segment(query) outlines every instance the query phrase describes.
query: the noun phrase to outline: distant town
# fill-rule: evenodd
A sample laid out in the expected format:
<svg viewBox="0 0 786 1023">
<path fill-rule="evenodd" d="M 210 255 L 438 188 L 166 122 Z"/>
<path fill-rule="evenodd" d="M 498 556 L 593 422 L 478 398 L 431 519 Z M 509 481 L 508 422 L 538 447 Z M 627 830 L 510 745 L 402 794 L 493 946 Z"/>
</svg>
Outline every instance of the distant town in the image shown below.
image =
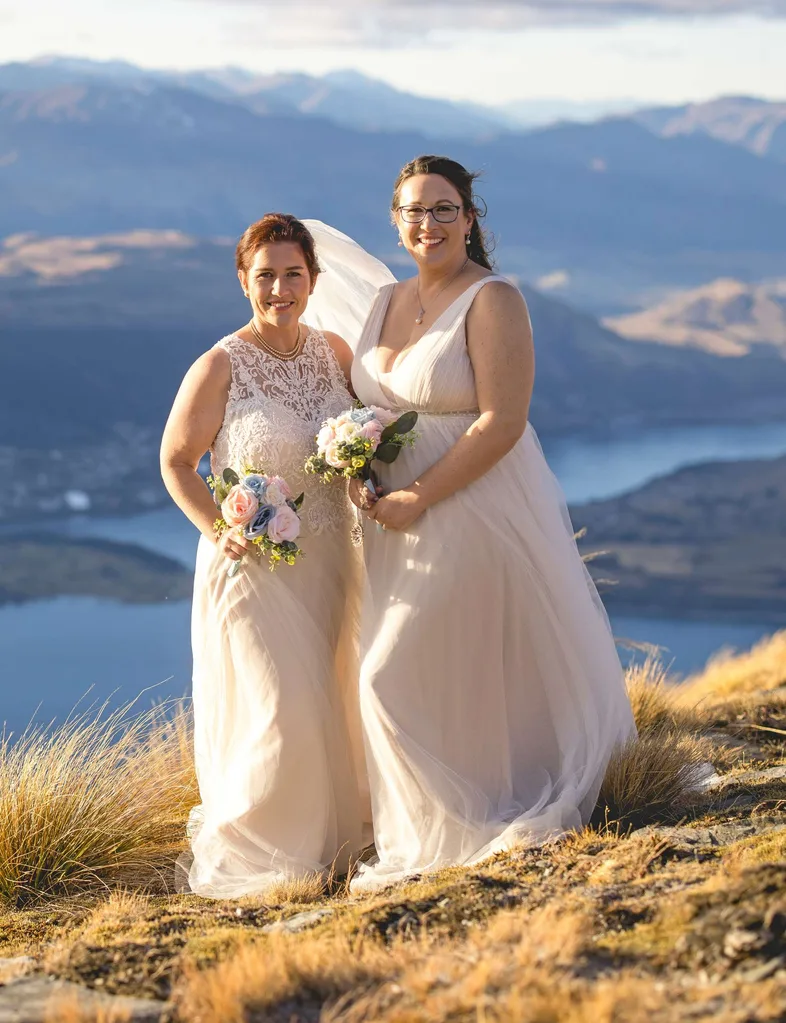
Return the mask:
<svg viewBox="0 0 786 1023">
<path fill-rule="evenodd" d="M 170 500 L 159 476 L 158 463 L 159 436 L 152 430 L 118 424 L 104 443 L 72 448 L 52 448 L 48 450 L 27 450 L 0 446 L 0 472 L 5 483 L 0 489 L 0 524 L 18 524 L 63 515 L 128 515 L 161 507 Z"/>
</svg>

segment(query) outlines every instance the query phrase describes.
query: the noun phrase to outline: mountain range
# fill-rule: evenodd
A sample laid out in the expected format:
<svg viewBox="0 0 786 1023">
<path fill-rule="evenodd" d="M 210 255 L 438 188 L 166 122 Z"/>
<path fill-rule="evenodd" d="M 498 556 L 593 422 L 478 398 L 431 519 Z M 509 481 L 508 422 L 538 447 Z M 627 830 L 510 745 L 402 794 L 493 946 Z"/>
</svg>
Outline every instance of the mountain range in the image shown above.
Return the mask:
<svg viewBox="0 0 786 1023">
<path fill-rule="evenodd" d="M 769 102 L 751 97 L 723 97 L 709 102 L 689 104 L 677 107 L 668 107 L 640 110 L 633 115 L 634 119 L 649 129 L 665 137 L 704 134 L 730 144 L 742 147 L 758 155 L 768 156 L 786 163 L 786 102 Z"/>
<path fill-rule="evenodd" d="M 3 401 L 0 405 L 0 438 L 11 447 L 45 449 L 50 447 L 101 443 L 120 423 L 159 433 L 182 374 L 199 354 L 246 320 L 249 312 L 235 276 L 232 245 L 225 240 L 203 240 L 176 232 L 137 231 L 113 236 L 48 239 L 22 235 L 8 239 L 0 246 L 0 378 L 3 382 Z M 786 361 L 765 349 L 734 361 L 703 352 L 623 339 L 590 316 L 522 284 L 536 332 L 537 383 L 532 405 L 532 421 L 542 434 L 596 433 L 656 425 L 786 419 Z"/>
<path fill-rule="evenodd" d="M 406 92 L 352 70 L 330 72 L 320 77 L 299 72 L 262 74 L 235 67 L 186 72 L 146 70 L 122 61 L 99 62 L 69 58 L 48 57 L 29 62 L 0 65 L 0 91 L 40 91 L 81 82 L 104 80 L 123 85 L 174 84 L 212 97 L 240 102 L 259 112 L 316 115 L 344 126 L 369 131 L 408 131 L 416 127 L 421 135 L 438 139 L 469 138 L 552 123 L 558 120 L 589 121 L 617 112 L 634 110 L 638 104 L 629 100 L 574 101 L 555 99 L 516 101 L 496 107 L 434 99 Z"/>
<path fill-rule="evenodd" d="M 503 115 L 409 95 L 354 75 L 257 77 L 242 71 L 155 73 L 120 65 L 53 62 L 0 66 L 0 236 L 33 231 L 46 236 L 127 232 L 138 228 L 173 229 L 197 236 L 235 236 L 264 210 L 278 207 L 333 222 L 382 256 L 389 255 L 393 238 L 388 215 L 391 184 L 401 164 L 424 150 L 447 149 L 466 164 L 486 172 L 480 189 L 489 206 L 488 224 L 497 237 L 500 265 L 525 280 L 550 279 L 557 295 L 598 314 L 611 315 L 632 311 L 674 289 L 699 286 L 714 278 L 731 276 L 748 281 L 786 274 L 786 181 L 780 161 L 701 131 L 685 134 L 646 127 L 639 114 L 585 124 L 563 123 L 526 131 L 509 131 Z"/>
<path fill-rule="evenodd" d="M 258 76 L 245 71 L 153 72 L 120 63 L 53 60 L 0 66 L 0 369 L 5 386 L 0 421 L 2 441 L 16 447 L 97 443 L 119 422 L 159 430 L 182 372 L 196 356 L 246 316 L 234 273 L 231 244 L 247 224 L 272 207 L 322 219 L 344 230 L 405 275 L 389 216 L 391 184 L 400 165 L 422 151 L 445 150 L 485 175 L 479 188 L 487 202 L 499 268 L 520 284 L 530 304 L 538 344 L 538 378 L 532 420 L 543 433 L 592 432 L 643 425 L 773 419 L 786 417 L 786 369 L 782 293 L 759 280 L 786 278 L 786 180 L 771 128 L 768 146 L 728 127 L 733 114 L 753 118 L 745 104 L 720 112 L 642 111 L 583 124 L 563 122 L 525 131 L 512 129 L 511 114 L 409 95 L 355 74 Z M 759 104 L 759 122 L 776 123 L 778 104 Z"/>
<path fill-rule="evenodd" d="M 760 347 L 770 347 L 786 358 L 786 280 L 777 280 L 753 285 L 735 279 L 718 279 L 702 287 L 678 293 L 652 307 L 625 316 L 608 318 L 605 325 L 630 339 L 659 342 L 670 345 L 695 347 L 718 355 L 743 356 Z"/>
</svg>

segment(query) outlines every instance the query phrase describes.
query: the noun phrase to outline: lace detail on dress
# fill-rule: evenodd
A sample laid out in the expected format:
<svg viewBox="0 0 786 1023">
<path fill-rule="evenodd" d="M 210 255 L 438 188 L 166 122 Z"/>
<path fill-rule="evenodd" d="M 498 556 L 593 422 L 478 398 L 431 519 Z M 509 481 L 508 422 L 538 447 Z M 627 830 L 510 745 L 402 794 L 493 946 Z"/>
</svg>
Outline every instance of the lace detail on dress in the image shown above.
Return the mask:
<svg viewBox="0 0 786 1023">
<path fill-rule="evenodd" d="M 330 345 L 320 332 L 310 330 L 299 356 L 291 361 L 279 360 L 235 335 L 224 338 L 216 344 L 230 356 L 232 379 L 223 424 L 216 437 L 211 452 L 211 471 L 218 473 L 228 466 L 240 472 L 247 464 L 284 477 L 296 492 L 305 491 L 302 519 L 305 531 L 312 533 L 352 527 L 352 508 L 344 487 L 337 484 L 327 486 L 316 477 L 304 473 L 304 461 L 313 453 L 315 436 L 323 420 L 348 408 L 352 401 L 341 369 Z"/>
</svg>

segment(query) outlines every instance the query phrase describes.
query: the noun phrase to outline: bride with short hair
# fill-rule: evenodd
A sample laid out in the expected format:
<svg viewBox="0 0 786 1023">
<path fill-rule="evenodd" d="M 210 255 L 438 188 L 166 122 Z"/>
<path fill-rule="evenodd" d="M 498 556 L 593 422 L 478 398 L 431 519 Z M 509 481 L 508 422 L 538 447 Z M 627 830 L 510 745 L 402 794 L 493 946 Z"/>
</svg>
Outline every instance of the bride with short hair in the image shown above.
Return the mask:
<svg viewBox="0 0 786 1023">
<path fill-rule="evenodd" d="M 346 409 L 352 400 L 347 384 L 352 355 L 340 335 L 308 326 L 303 320 L 320 271 L 314 241 L 306 227 L 291 215 L 269 214 L 246 230 L 237 247 L 237 273 L 251 307 L 251 320 L 201 356 L 186 374 L 167 423 L 161 451 L 162 476 L 174 500 L 202 534 L 197 555 L 192 616 L 194 740 L 201 805 L 192 812 L 189 887 L 200 895 L 222 898 L 264 893 L 274 882 L 315 872 L 345 871 L 361 847 L 363 760 L 357 718 L 357 639 L 358 561 L 349 537 L 355 516 L 343 487 L 326 487 L 303 470 L 321 421 Z M 283 477 L 296 494 L 305 491 L 299 545 L 306 555 L 292 567 L 282 565 L 275 573 L 253 556 L 254 547 L 235 532 L 214 535 L 215 503 L 197 468 L 208 449 L 214 476 L 229 468 L 240 474 L 247 465 Z M 240 572 L 229 578 L 227 567 L 242 560 Z"/>
</svg>

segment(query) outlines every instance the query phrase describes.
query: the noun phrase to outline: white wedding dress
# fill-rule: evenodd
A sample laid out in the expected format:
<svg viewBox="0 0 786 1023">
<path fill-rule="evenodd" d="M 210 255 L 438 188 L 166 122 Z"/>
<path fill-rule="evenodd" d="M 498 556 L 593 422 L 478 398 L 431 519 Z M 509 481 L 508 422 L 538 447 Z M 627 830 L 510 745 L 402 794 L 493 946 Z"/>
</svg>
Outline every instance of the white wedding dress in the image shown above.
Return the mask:
<svg viewBox="0 0 786 1023">
<path fill-rule="evenodd" d="M 282 565 L 272 574 L 266 564 L 247 557 L 236 577 L 227 578 L 228 562 L 208 540 L 201 538 L 197 555 L 192 622 L 195 755 L 201 803 L 192 813 L 190 829 L 193 858 L 187 882 L 193 892 L 216 899 L 262 893 L 275 881 L 335 867 L 340 873 L 361 849 L 363 755 L 357 712 L 357 611 L 359 555 L 349 536 L 355 517 L 343 486 L 325 486 L 318 478 L 304 474 L 304 462 L 314 449 L 314 436 L 323 420 L 347 408 L 351 401 L 339 364 L 323 335 L 312 328 L 297 359 L 283 362 L 232 334 L 218 343 L 230 356 L 232 379 L 225 417 L 210 454 L 213 473 L 250 466 L 285 477 L 296 494 L 305 490 L 300 544 L 306 555 L 293 566 Z"/>
<path fill-rule="evenodd" d="M 405 532 L 379 531 L 371 521 L 365 528 L 364 545 L 367 575 L 362 612 L 360 700 L 371 789 L 377 861 L 362 866 L 352 890 L 373 888 L 418 872 L 473 862 L 520 843 L 540 843 L 583 825 L 591 815 L 611 751 L 636 733 L 620 664 L 605 611 L 577 550 L 563 495 L 546 463 L 531 425 L 515 447 L 484 476 L 430 509 Z M 407 486 L 444 455 L 479 415 L 473 372 L 466 345 L 466 316 L 479 289 L 500 277 L 488 277 L 468 288 L 386 375 L 379 371 L 378 342 L 394 284 L 382 287 L 360 340 L 353 368 L 353 387 L 364 404 L 420 412 L 415 447 L 404 449 L 395 463 L 376 467 L 386 493 Z"/>
</svg>

